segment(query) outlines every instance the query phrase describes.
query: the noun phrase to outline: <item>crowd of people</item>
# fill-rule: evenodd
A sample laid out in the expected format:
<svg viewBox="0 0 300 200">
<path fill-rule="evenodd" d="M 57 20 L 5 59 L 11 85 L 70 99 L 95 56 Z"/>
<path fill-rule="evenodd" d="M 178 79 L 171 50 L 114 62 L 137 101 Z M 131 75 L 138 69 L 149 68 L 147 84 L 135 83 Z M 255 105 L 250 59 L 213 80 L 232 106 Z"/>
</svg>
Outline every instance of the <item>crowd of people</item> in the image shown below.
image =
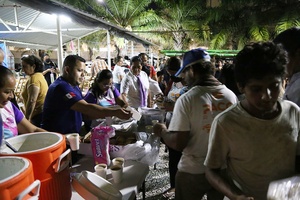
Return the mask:
<svg viewBox="0 0 300 200">
<path fill-rule="evenodd" d="M 171 57 L 163 61 L 159 72 L 149 63 L 147 54 L 143 53 L 131 58 L 129 70 L 123 66 L 124 59 L 121 55 L 115 58 L 116 65 L 113 70 L 109 70 L 100 57 L 96 59 L 92 71 L 93 83 L 84 97 L 79 87 L 85 77 L 85 60 L 77 55 L 70 55 L 65 58 L 60 73 L 57 67 L 50 59 L 49 55 L 45 55 L 43 62 L 33 55 L 22 58 L 22 69 L 29 77 L 22 94 L 26 113 L 21 112 L 12 101 L 16 82 L 13 72 L 4 66 L 0 65 L 0 105 L 2 129 L 5 138 L 13 137 L 19 134 L 44 131 L 58 132 L 63 134 L 80 132 L 83 122 L 88 130 L 102 122 L 105 117 L 115 116 L 121 119 L 130 119 L 131 113 L 125 109 L 129 106 L 133 108 L 148 107 L 166 110 L 166 123 L 156 123 L 153 128 L 154 132 L 168 148 L 169 162 L 170 188 L 162 194 L 164 198 L 182 200 L 201 199 L 205 194 L 208 200 L 223 200 L 225 196 L 230 199 L 247 200 L 266 200 L 269 182 L 290 177 L 300 172 L 300 108 L 300 82 L 300 28 L 291 28 L 281 33 L 272 41 L 247 44 L 236 56 L 234 62 L 223 65 L 218 61 L 217 66 L 206 51 L 200 48 L 190 50 L 181 57 Z M 158 106 L 154 100 L 163 96 L 163 105 Z"/>
</svg>

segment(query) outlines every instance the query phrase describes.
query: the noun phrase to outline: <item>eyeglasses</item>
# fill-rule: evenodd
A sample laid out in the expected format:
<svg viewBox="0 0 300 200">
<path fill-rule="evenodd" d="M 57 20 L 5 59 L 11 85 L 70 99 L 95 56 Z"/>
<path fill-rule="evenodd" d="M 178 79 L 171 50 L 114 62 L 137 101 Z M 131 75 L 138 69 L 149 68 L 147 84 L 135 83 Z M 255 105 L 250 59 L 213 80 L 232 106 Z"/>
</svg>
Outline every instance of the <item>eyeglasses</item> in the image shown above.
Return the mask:
<svg viewBox="0 0 300 200">
<path fill-rule="evenodd" d="M 100 83 L 103 87 L 107 88 L 112 87 L 113 83 L 106 84 Z"/>
</svg>

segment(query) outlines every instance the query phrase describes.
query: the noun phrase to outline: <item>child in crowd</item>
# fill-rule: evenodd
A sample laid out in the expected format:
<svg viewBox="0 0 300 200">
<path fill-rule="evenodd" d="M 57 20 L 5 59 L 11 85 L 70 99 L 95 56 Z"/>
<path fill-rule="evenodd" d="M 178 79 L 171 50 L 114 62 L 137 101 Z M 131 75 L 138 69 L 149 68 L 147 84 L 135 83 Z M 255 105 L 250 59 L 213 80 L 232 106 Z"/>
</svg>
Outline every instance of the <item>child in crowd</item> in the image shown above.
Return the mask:
<svg viewBox="0 0 300 200">
<path fill-rule="evenodd" d="M 281 89 L 282 79 L 285 73 L 285 66 L 287 63 L 287 57 L 285 51 L 279 46 L 271 42 L 264 42 L 260 43 L 254 43 L 247 45 L 236 55 L 235 75 L 239 90 L 244 94 L 245 98 L 217 116 L 213 122 L 210 131 L 208 152 L 204 163 L 206 166 L 206 176 L 211 185 L 221 192 L 230 199 L 249 200 L 267 200 L 268 185 L 272 181 L 289 177 L 295 175 L 296 171 L 299 167 L 300 144 L 299 141 L 299 123 L 300 115 L 298 106 L 292 102 L 278 99 Z M 222 177 L 220 171 L 225 166 L 227 166 L 227 178 Z M 297 166 L 295 170 L 295 163 Z"/>
</svg>

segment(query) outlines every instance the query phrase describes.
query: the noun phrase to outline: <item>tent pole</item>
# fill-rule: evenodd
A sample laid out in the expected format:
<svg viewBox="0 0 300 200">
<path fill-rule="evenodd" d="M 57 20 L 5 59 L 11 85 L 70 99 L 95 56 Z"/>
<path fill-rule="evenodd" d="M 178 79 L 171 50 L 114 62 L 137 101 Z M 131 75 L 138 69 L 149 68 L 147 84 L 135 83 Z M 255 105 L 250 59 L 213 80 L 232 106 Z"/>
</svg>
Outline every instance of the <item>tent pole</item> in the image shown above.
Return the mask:
<svg viewBox="0 0 300 200">
<path fill-rule="evenodd" d="M 62 45 L 63 47 L 62 41 L 61 26 L 60 20 L 60 16 L 58 14 L 57 17 L 57 22 L 56 20 L 57 26 L 57 33 L 58 45 L 57 50 L 58 48 L 57 54 L 58 62 L 58 66 L 61 73 L 62 73 L 62 68 L 63 56 L 63 52 Z"/>
<path fill-rule="evenodd" d="M 110 43 L 110 33 L 108 29 L 107 32 L 107 56 L 108 66 L 111 71 L 111 58 Z"/>
<path fill-rule="evenodd" d="M 131 59 L 134 55 L 134 43 L 135 42 L 131 41 Z"/>
<path fill-rule="evenodd" d="M 19 23 L 18 19 L 17 6 L 18 5 L 14 4 L 14 11 L 15 21 L 16 27 L 16 31 L 19 31 Z"/>
</svg>

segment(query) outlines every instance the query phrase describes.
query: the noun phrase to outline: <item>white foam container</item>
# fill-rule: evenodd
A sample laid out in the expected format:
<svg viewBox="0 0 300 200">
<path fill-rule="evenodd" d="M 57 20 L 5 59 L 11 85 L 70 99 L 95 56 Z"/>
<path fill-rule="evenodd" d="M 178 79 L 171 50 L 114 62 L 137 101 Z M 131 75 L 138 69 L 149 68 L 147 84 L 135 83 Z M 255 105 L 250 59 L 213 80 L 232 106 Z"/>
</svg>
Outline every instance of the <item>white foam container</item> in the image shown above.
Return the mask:
<svg viewBox="0 0 300 200">
<path fill-rule="evenodd" d="M 82 172 L 73 176 L 72 181 L 72 185 L 76 192 L 85 199 L 92 200 L 121 200 L 122 196 L 121 192 L 117 189 L 109 182 L 103 178 L 94 173 L 87 171 L 82 171 Z"/>
</svg>

